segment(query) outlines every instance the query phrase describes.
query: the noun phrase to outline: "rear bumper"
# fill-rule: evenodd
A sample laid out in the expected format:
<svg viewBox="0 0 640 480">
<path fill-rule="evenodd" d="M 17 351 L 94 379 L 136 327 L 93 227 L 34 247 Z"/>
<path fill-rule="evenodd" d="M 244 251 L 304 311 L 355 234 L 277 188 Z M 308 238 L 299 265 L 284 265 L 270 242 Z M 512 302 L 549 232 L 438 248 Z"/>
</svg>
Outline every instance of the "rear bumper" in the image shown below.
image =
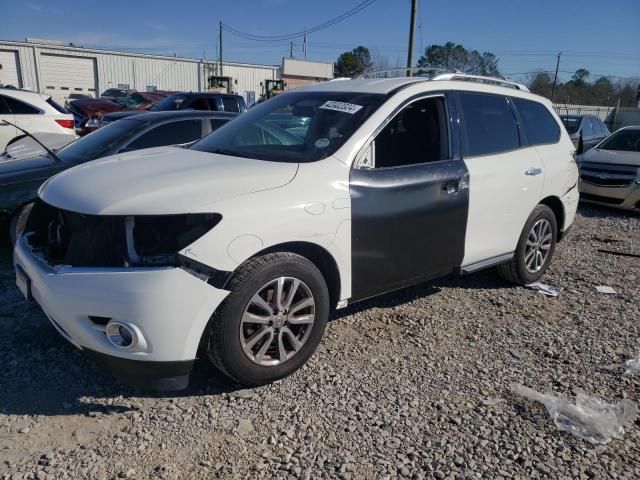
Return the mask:
<svg viewBox="0 0 640 480">
<path fill-rule="evenodd" d="M 640 184 L 633 182 L 631 185 L 623 187 L 607 186 L 599 186 L 580 180 L 580 186 L 581 200 L 587 202 L 605 206 L 629 210 L 640 210 Z"/>
<path fill-rule="evenodd" d="M 211 316 L 229 292 L 214 287 L 180 268 L 169 267 L 147 268 L 94 268 L 52 267 L 33 252 L 25 238 L 20 236 L 14 250 L 14 263 L 28 278 L 32 297 L 41 307 L 59 333 L 74 345 L 110 368 L 116 377 L 128 380 L 154 380 L 168 378 L 167 385 L 186 385 L 185 379 L 179 380 L 190 371 L 202 335 Z M 125 323 L 134 329 L 137 336 L 134 344 L 126 348 L 116 346 L 109 341 L 105 333 L 105 325 L 110 321 Z"/>
</svg>

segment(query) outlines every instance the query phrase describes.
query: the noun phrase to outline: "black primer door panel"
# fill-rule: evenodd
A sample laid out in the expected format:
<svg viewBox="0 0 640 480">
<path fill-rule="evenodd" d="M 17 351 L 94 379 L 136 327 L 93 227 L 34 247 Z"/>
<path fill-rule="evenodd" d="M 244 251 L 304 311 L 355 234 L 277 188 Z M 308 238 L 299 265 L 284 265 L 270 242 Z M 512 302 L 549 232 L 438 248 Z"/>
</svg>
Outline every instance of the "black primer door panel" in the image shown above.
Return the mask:
<svg viewBox="0 0 640 480">
<path fill-rule="evenodd" d="M 352 169 L 350 180 L 350 188 L 352 215 L 352 301 L 358 300 L 448 274 L 457 269 L 463 261 L 469 196 L 468 172 L 462 160 L 448 160 L 415 165 L 381 169 Z"/>
</svg>

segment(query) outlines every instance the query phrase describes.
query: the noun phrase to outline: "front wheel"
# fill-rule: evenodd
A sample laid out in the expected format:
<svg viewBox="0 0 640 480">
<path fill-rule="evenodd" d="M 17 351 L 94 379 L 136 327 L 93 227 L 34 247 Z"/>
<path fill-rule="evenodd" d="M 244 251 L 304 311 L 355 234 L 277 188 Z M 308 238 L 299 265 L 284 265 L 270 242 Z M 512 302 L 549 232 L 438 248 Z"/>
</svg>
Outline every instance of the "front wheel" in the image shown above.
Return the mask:
<svg viewBox="0 0 640 480">
<path fill-rule="evenodd" d="M 312 355 L 322 338 L 329 313 L 329 293 L 323 276 L 313 263 L 301 256 L 290 253 L 274 253 L 252 259 L 239 269 L 231 280 L 228 287 L 231 292 L 213 316 L 209 326 L 208 355 L 213 364 L 226 375 L 243 385 L 252 386 L 269 383 L 289 375 L 301 367 Z"/>
<path fill-rule="evenodd" d="M 537 205 L 527 221 L 519 239 L 513 259 L 509 262 L 498 266 L 498 273 L 508 281 L 521 285 L 532 283 L 540 279 L 547 269 L 551 261 L 555 248 L 557 236 L 557 222 L 553 212 L 547 205 Z"/>
</svg>

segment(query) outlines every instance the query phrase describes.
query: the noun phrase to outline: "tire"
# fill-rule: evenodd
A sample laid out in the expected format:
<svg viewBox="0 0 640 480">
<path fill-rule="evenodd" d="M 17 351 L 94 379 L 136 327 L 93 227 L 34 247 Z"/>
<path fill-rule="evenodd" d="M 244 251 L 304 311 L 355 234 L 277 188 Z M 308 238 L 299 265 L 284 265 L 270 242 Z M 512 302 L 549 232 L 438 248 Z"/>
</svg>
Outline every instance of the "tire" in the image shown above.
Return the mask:
<svg viewBox="0 0 640 480">
<path fill-rule="evenodd" d="M 311 261 L 299 255 L 290 253 L 273 253 L 252 259 L 238 269 L 230 281 L 228 287 L 230 293 L 213 315 L 208 328 L 207 352 L 210 360 L 222 373 L 239 383 L 248 386 L 263 385 L 288 376 L 300 368 L 311 357 L 321 340 L 327 323 L 330 308 L 328 287 L 321 273 Z M 282 281 L 281 305 L 286 313 L 279 314 L 276 299 L 279 281 Z M 294 307 L 308 303 L 309 296 L 314 305 L 294 311 Z M 313 323 L 289 323 L 309 320 Z M 268 313 L 268 306 L 273 310 L 273 315 Z M 256 301 L 258 294 L 264 302 Z M 267 351 L 263 351 L 263 346 L 268 343 Z M 254 319 L 259 319 L 259 323 L 254 323 Z M 294 336 L 298 344 L 296 350 Z M 295 280 L 299 282 L 294 288 Z"/>
<path fill-rule="evenodd" d="M 30 213 L 35 203 L 32 202 L 25 205 L 15 212 L 11 220 L 9 227 L 9 234 L 11 245 L 15 246 L 18 236 L 23 232 L 27 222 Z"/>
<path fill-rule="evenodd" d="M 542 277 L 551 263 L 557 240 L 557 223 L 554 212 L 546 205 L 537 205 L 529 217 L 520 236 L 513 259 L 509 262 L 497 266 L 498 273 L 506 280 L 519 285 L 525 285 L 536 281 Z M 546 250 L 546 257 L 541 261 L 537 253 L 530 254 L 535 247 L 526 245 L 530 241 L 535 244 L 533 234 L 534 225 L 541 229 L 545 224 L 547 228 L 546 233 L 542 234 L 541 245 L 538 249 L 543 256 Z M 543 242 L 550 233 L 551 237 L 547 241 Z M 536 255 L 537 259 L 532 260 L 532 256 Z M 540 264 L 538 269 L 536 263 Z"/>
</svg>

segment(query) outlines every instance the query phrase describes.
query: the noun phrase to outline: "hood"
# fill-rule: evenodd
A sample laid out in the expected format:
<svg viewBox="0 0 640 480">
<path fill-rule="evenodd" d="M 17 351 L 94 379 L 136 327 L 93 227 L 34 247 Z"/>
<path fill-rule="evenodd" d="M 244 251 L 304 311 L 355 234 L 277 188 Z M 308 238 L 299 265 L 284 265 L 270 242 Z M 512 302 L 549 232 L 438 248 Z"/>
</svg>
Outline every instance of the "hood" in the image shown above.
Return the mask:
<svg viewBox="0 0 640 480">
<path fill-rule="evenodd" d="M 583 154 L 579 159 L 580 162 L 589 162 L 611 164 L 628 165 L 640 167 L 640 152 L 604 150 L 594 148 Z"/>
<path fill-rule="evenodd" d="M 24 159 L 9 159 L 0 157 L 0 187 L 16 182 L 23 178 L 31 172 L 38 171 L 51 166 L 56 162 L 47 156 L 40 156 Z"/>
<path fill-rule="evenodd" d="M 95 115 L 99 113 L 108 113 L 123 110 L 123 106 L 110 100 L 104 99 L 94 99 L 91 98 L 87 99 L 80 99 L 70 102 L 70 106 L 78 111 L 87 117 Z"/>
<path fill-rule="evenodd" d="M 207 212 L 211 204 L 224 199 L 279 187 L 291 181 L 297 172 L 298 164 L 265 161 L 222 155 L 174 147 L 160 147 L 107 157 L 80 165 L 57 175 L 42 186 L 39 195 L 44 201 L 59 208 L 86 214 L 119 215 L 146 215 Z"/>
</svg>

